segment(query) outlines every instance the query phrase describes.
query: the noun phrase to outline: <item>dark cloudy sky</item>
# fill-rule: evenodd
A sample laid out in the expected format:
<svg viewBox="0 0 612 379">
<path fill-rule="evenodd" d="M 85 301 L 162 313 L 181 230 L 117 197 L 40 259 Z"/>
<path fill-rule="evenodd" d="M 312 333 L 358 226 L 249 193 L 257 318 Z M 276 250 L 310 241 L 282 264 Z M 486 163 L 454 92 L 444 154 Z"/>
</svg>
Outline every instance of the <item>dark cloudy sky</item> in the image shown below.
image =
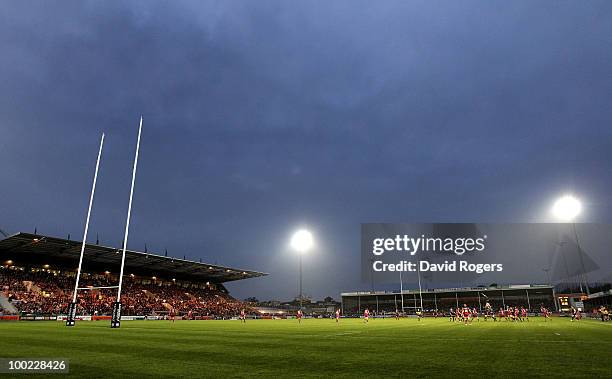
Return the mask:
<svg viewBox="0 0 612 379">
<path fill-rule="evenodd" d="M 587 1 L 220 1 L 166 2 L 4 1 L 0 9 L 0 228 L 9 232 L 28 231 L 81 238 L 100 133 L 107 135 L 90 230 L 90 241 L 98 232 L 102 243 L 120 246 L 124 226 L 138 118 L 145 117 L 129 245 L 131 249 L 168 250 L 169 254 L 269 272 L 271 276 L 228 286 L 237 297 L 289 298 L 297 292 L 297 259 L 287 247 L 291 231 L 302 225 L 310 226 L 317 238 L 317 249 L 305 259 L 305 293 L 319 297 L 370 286 L 360 282 L 359 227 L 361 222 L 489 221 L 494 222 L 547 221 L 551 200 L 568 190 L 576 193 L 586 202 L 582 221 L 612 222 L 612 1 Z"/>
</svg>

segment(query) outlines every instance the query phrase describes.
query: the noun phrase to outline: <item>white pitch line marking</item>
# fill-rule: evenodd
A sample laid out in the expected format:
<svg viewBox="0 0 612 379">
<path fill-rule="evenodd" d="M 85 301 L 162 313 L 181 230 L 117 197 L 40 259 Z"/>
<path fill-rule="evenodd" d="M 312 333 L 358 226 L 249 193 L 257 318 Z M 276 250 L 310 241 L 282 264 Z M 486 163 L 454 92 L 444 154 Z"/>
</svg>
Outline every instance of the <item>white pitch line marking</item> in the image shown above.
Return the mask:
<svg viewBox="0 0 612 379">
<path fill-rule="evenodd" d="M 359 334 L 362 332 L 346 332 L 344 333 L 340 333 L 334 335 L 336 336 L 351 335 L 355 334 Z"/>
</svg>

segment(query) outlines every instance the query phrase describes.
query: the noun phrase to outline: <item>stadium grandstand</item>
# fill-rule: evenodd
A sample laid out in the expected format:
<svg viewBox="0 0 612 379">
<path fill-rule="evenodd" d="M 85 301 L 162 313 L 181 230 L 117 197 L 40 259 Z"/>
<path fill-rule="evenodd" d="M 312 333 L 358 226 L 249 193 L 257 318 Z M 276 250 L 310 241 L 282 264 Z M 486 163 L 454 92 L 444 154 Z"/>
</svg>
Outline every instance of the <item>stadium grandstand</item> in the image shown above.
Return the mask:
<svg viewBox="0 0 612 379">
<path fill-rule="evenodd" d="M 612 289 L 608 288 L 608 289 L 593 293 L 588 296 L 585 302 L 587 308 L 594 309 L 598 309 L 602 307 L 608 308 L 612 308 Z"/>
<path fill-rule="evenodd" d="M 464 304 L 482 310 L 487 302 L 495 309 L 501 308 L 523 306 L 532 311 L 538 311 L 542 305 L 549 309 L 558 310 L 555 299 L 554 287 L 547 285 L 510 285 L 506 286 L 497 285 L 488 287 L 449 288 L 441 289 L 431 289 L 419 291 L 418 289 L 405 290 L 401 292 L 397 291 L 352 292 L 342 293 L 342 309 L 344 315 L 360 315 L 366 308 L 377 314 L 392 313 L 399 310 L 407 314 L 414 314 L 421 310 L 421 296 L 424 315 L 446 314 L 450 308 L 459 308 Z"/>
<path fill-rule="evenodd" d="M 233 268 L 144 252 L 127 250 L 126 255 L 122 297 L 123 315 L 164 317 L 171 313 L 184 318 L 229 318 L 238 315 L 241 309 L 250 309 L 250 304 L 232 298 L 223 283 L 268 275 L 261 272 Z M 82 242 L 66 239 L 27 233 L 19 233 L 0 240 L 0 312 L 28 317 L 32 315 L 50 317 L 65 315 L 74 289 L 79 256 Z M 95 244 L 85 244 L 83 267 L 78 294 L 77 315 L 104 317 L 110 315 L 117 293 L 118 276 L 121 257 L 121 249 Z"/>
</svg>

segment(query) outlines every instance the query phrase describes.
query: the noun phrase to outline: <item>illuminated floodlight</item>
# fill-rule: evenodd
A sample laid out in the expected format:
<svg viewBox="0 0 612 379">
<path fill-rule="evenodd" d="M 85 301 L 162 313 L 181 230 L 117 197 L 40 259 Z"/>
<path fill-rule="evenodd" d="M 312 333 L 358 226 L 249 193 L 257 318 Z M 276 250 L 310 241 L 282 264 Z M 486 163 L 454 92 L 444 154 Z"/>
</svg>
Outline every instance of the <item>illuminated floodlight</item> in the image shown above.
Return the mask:
<svg viewBox="0 0 612 379">
<path fill-rule="evenodd" d="M 293 234 L 290 244 L 293 249 L 302 254 L 310 250 L 313 245 L 313 238 L 311 233 L 307 230 L 301 229 L 303 230 L 299 230 Z"/>
<path fill-rule="evenodd" d="M 582 209 L 582 205 L 580 201 L 572 195 L 565 195 L 556 200 L 552 208 L 552 212 L 554 216 L 558 219 L 562 221 L 569 222 L 573 221 L 580 213 Z"/>
</svg>

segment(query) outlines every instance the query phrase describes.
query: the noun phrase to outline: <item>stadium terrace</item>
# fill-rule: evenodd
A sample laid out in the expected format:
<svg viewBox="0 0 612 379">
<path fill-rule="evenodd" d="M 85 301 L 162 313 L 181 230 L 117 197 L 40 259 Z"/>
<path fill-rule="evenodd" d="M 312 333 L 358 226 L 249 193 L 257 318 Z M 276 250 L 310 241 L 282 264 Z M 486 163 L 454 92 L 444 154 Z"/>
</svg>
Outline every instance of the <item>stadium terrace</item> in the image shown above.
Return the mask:
<svg viewBox="0 0 612 379">
<path fill-rule="evenodd" d="M 402 309 L 408 314 L 416 314 L 421 308 L 420 300 L 422 295 L 422 309 L 425 315 L 433 315 L 446 312 L 451 308 L 459 308 L 461 304 L 466 303 L 481 309 L 488 300 L 495 308 L 524 305 L 529 309 L 538 309 L 542 306 L 551 309 L 559 310 L 555 296 L 554 287 L 549 285 L 506 285 L 508 286 L 474 287 L 422 290 L 421 293 L 418 289 L 398 291 L 351 292 L 341 293 L 343 314 L 360 314 L 365 309 L 373 310 L 376 314 L 381 313 L 392 313 L 398 309 Z"/>
<path fill-rule="evenodd" d="M 260 272 L 209 264 L 144 252 L 127 250 L 126 254 L 124 282 L 126 287 L 124 293 L 126 314 L 137 315 L 164 315 L 174 313 L 178 316 L 226 318 L 234 316 L 249 305 L 232 298 L 222 283 L 267 275 Z M 64 314 L 74 287 L 77 266 L 82 242 L 29 233 L 19 233 L 0 240 L 0 309 L 7 313 L 31 313 L 49 315 Z M 95 244 L 85 244 L 83 267 L 79 297 L 79 314 L 90 315 L 109 315 L 116 293 L 121 255 L 119 249 Z"/>
</svg>

